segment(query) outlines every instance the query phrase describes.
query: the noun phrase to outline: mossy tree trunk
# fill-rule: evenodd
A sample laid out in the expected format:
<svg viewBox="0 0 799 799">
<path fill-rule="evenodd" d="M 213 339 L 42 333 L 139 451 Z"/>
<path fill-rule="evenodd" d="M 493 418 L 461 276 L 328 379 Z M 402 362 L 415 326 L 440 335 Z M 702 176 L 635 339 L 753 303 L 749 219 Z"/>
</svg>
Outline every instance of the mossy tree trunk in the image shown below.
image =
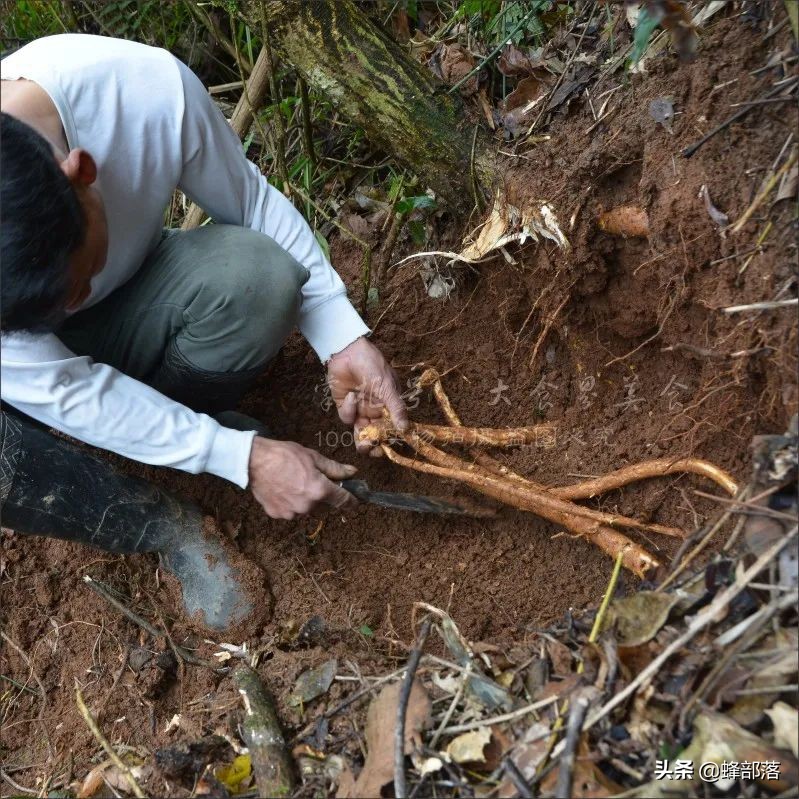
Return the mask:
<svg viewBox="0 0 799 799">
<path fill-rule="evenodd" d="M 266 14 L 270 38 L 277 50 L 310 85 L 329 99 L 349 121 L 362 128 L 372 142 L 412 171 L 454 210 L 466 210 L 474 204 L 475 190 L 486 191 L 494 181 L 493 163 L 487 152 L 484 139 L 463 116 L 460 100 L 438 84 L 431 73 L 415 61 L 350 0 L 246 0 L 240 5 L 251 26 L 260 26 L 263 10 Z"/>
</svg>

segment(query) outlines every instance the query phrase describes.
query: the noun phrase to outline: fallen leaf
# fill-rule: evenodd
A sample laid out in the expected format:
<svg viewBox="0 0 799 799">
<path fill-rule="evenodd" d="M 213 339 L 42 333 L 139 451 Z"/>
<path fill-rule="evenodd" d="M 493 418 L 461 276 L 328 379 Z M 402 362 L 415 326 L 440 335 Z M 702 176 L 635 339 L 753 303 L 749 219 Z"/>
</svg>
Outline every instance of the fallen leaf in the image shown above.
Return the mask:
<svg viewBox="0 0 799 799">
<path fill-rule="evenodd" d="M 112 766 L 103 772 L 104 781 L 112 788 L 120 792 L 130 793 L 131 787 L 125 774 L 122 770 L 115 766 Z M 133 765 L 129 770 L 135 781 L 141 783 L 147 780 L 151 775 L 153 770 L 152 766 L 144 765 Z"/>
<path fill-rule="evenodd" d="M 339 781 L 338 799 L 366 799 L 380 796 L 382 787 L 394 779 L 394 732 L 396 727 L 401 683 L 397 682 L 385 687 L 369 706 L 365 732 L 367 756 L 363 769 L 355 782 L 349 785 L 345 777 Z M 410 693 L 405 722 L 405 752 L 410 753 L 414 747 L 421 748 L 421 732 L 430 723 L 431 701 L 421 682 L 415 678 Z"/>
<path fill-rule="evenodd" d="M 678 597 L 674 594 L 652 591 L 640 591 L 635 594 L 612 602 L 609 608 L 602 626 L 603 631 L 613 629 L 619 646 L 636 647 L 651 640 L 666 622 L 671 608 L 678 602 Z"/>
<path fill-rule="evenodd" d="M 553 639 L 546 639 L 545 646 L 546 651 L 552 665 L 552 673 L 559 676 L 564 676 L 572 672 L 573 653 L 565 644 Z"/>
<path fill-rule="evenodd" d="M 450 86 L 454 85 L 464 78 L 475 66 L 474 59 L 465 47 L 457 43 L 452 45 L 441 44 L 432 54 L 430 60 L 431 70 L 445 83 Z M 471 95 L 477 92 L 479 80 L 479 74 L 475 74 L 467 80 L 458 88 L 463 95 Z"/>
<path fill-rule="evenodd" d="M 529 49 L 524 51 L 512 43 L 508 43 L 498 59 L 497 66 L 500 72 L 507 77 L 520 77 L 531 75 L 534 71 L 546 66 L 547 62 L 541 57 L 542 47 L 537 51 Z"/>
<path fill-rule="evenodd" d="M 648 215 L 645 210 L 635 206 L 620 206 L 599 214 L 598 225 L 601 230 L 609 234 L 630 237 L 647 238 L 650 232 Z"/>
<path fill-rule="evenodd" d="M 84 779 L 77 793 L 77 799 L 89 799 L 95 795 L 105 784 L 103 777 L 103 773 L 108 767 L 111 761 L 106 761 L 102 764 L 97 766 L 90 770 Z"/>
<path fill-rule="evenodd" d="M 250 754 L 243 754 L 235 757 L 232 763 L 218 767 L 214 772 L 215 777 L 230 791 L 234 793 L 238 792 L 242 786 L 242 783 L 250 777 L 252 773 L 252 766 Z"/>
<path fill-rule="evenodd" d="M 468 763 L 480 763 L 485 762 L 483 751 L 491 739 L 491 729 L 487 726 L 459 735 L 448 744 L 446 751 L 451 760 L 459 764 Z"/>
<path fill-rule="evenodd" d="M 547 91 L 546 85 L 536 77 L 531 76 L 520 80 L 515 89 L 506 97 L 503 105 L 504 111 L 502 118 L 502 123 L 506 130 L 514 137 L 525 130 L 530 121 L 531 112 L 545 96 Z"/>
<path fill-rule="evenodd" d="M 295 683 L 294 689 L 287 699 L 288 705 L 297 706 L 309 702 L 327 692 L 337 671 L 337 660 L 331 659 L 320 666 L 303 672 Z"/>
<path fill-rule="evenodd" d="M 542 722 L 537 722 L 528 727 L 521 739 L 517 741 L 509 753 L 509 757 L 526 780 L 531 781 L 536 775 L 537 770 L 549 750 L 549 725 Z M 506 775 L 497 788 L 497 796 L 501 799 L 510 799 L 518 796 L 518 789 Z"/>
<path fill-rule="evenodd" d="M 774 744 L 779 748 L 787 749 L 793 752 L 794 756 L 799 757 L 799 714 L 795 708 L 782 701 L 778 701 L 769 709 L 765 711 L 771 720 L 774 727 Z"/>
</svg>

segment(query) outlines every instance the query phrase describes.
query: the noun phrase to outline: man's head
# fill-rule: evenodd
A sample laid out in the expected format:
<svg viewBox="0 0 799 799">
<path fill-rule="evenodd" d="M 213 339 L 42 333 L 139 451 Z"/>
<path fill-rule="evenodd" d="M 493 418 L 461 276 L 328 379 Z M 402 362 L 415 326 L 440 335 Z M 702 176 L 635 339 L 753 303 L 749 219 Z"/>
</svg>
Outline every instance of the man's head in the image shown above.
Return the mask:
<svg viewBox="0 0 799 799">
<path fill-rule="evenodd" d="M 103 268 L 107 254 L 107 228 L 102 200 L 92 185 L 98 173 L 93 159 L 85 150 L 77 149 L 64 153 L 27 124 L 3 112 L 0 116 L 0 245 L 1 293 L 0 325 L 3 331 L 20 330 L 37 331 L 52 330 L 64 316 L 65 310 L 78 307 L 89 295 L 91 278 Z"/>
</svg>

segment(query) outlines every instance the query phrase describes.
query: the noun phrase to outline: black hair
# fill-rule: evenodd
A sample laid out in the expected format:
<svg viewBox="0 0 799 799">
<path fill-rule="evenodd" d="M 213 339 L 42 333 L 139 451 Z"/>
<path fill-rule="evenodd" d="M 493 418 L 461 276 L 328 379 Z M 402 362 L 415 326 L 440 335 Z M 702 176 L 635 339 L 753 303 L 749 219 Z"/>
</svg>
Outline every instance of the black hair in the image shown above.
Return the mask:
<svg viewBox="0 0 799 799">
<path fill-rule="evenodd" d="M 83 242 L 86 232 L 86 220 L 75 191 L 57 162 L 51 145 L 34 129 L 9 114 L 0 113 L 0 331 L 52 331 L 62 318 L 69 288 L 69 258 Z"/>
</svg>

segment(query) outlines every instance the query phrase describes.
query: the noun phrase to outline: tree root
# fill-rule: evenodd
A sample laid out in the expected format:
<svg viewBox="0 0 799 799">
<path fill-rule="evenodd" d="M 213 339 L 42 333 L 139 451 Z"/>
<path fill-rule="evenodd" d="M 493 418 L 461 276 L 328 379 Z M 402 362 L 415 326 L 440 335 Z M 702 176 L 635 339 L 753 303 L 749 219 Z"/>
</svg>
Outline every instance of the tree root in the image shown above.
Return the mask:
<svg viewBox="0 0 799 799">
<path fill-rule="evenodd" d="M 507 448 L 538 442 L 543 436 L 551 436 L 556 428 L 551 424 L 512 428 L 475 428 L 460 426 L 447 426 L 417 423 L 411 423 L 411 429 L 421 437 L 431 443 L 464 445 L 469 446 L 489 446 Z M 375 446 L 384 441 L 399 438 L 403 435 L 395 430 L 388 421 L 367 425 L 359 433 L 360 440 L 374 441 Z"/>
<path fill-rule="evenodd" d="M 482 493 L 519 509 L 530 511 L 571 531 L 590 540 L 614 558 L 621 552 L 623 565 L 642 578 L 658 567 L 660 563 L 645 550 L 611 527 L 573 514 L 571 504 L 545 495 L 526 491 L 524 487 L 469 469 L 470 464 L 447 454 L 424 442 L 410 434 L 409 441 L 421 455 L 442 462 L 463 464 L 463 468 L 439 465 L 409 458 L 402 456 L 385 443 L 381 445 L 384 453 L 391 461 L 414 470 L 464 482 Z"/>
<path fill-rule="evenodd" d="M 450 427 L 414 423 L 404 434 L 397 431 L 388 419 L 361 429 L 360 438 L 380 447 L 391 461 L 407 468 L 466 483 L 477 491 L 518 509 L 532 512 L 592 542 L 613 558 L 620 557 L 624 567 L 643 578 L 659 566 L 659 561 L 645 549 L 614 528 L 618 527 L 642 530 L 682 538 L 686 534 L 677 528 L 650 523 L 577 505 L 571 500 L 591 498 L 639 480 L 679 473 L 693 473 L 709 478 L 733 495 L 737 492 L 737 485 L 731 476 L 710 462 L 691 458 L 651 460 L 622 468 L 601 477 L 569 486 L 547 487 L 525 478 L 480 449 L 484 446 L 508 447 L 538 441 L 540 437 L 553 431 L 554 425 L 541 425 L 511 429 L 470 428 L 463 425 L 444 390 L 438 372 L 428 368 L 417 381 L 421 388 L 430 388 Z M 465 445 L 474 461 L 470 462 L 435 447 L 433 443 Z M 424 460 L 409 458 L 398 453 L 390 444 L 402 441 L 414 449 Z"/>
</svg>

